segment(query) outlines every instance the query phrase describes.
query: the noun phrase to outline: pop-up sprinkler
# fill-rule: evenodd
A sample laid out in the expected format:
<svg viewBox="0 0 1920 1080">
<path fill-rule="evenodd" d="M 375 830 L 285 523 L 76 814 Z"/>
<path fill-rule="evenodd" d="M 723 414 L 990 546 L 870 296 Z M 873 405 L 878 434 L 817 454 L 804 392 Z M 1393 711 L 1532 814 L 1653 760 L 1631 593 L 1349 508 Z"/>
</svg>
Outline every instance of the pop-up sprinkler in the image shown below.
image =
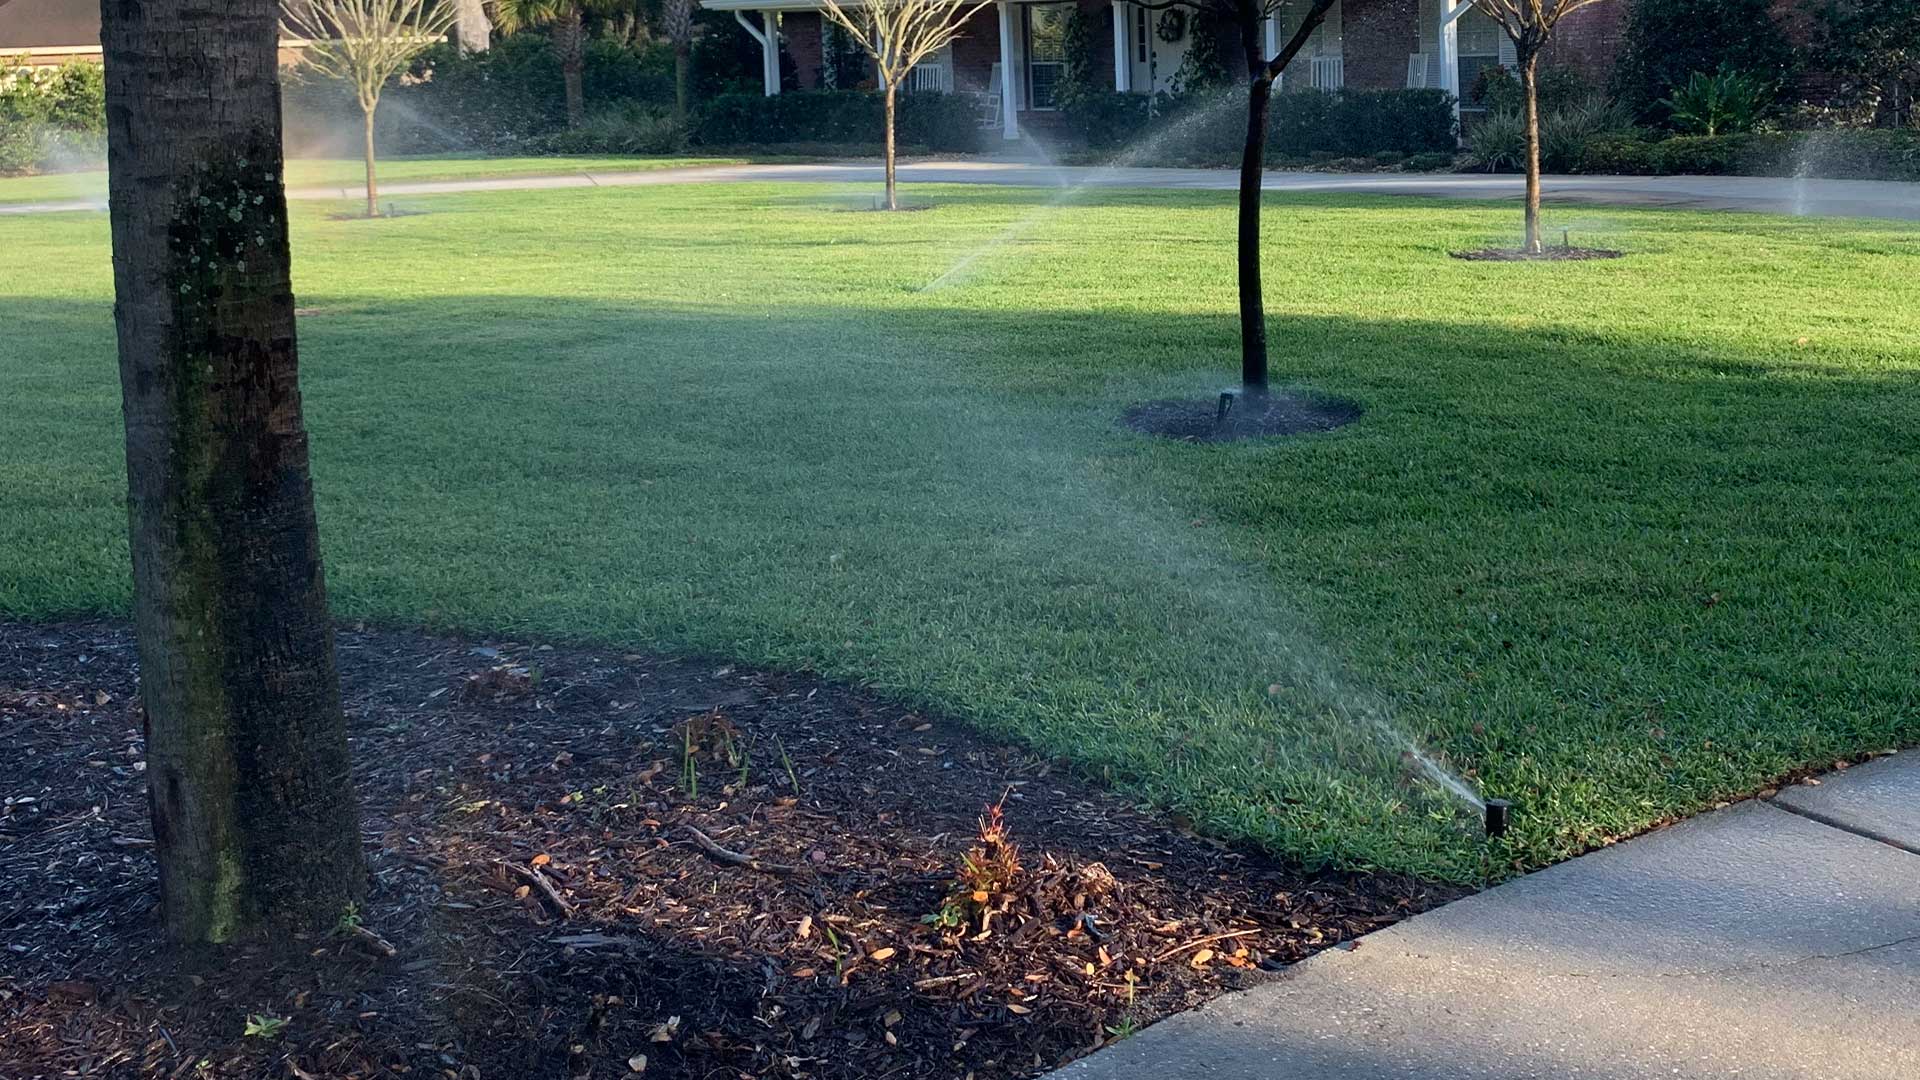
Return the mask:
<svg viewBox="0 0 1920 1080">
<path fill-rule="evenodd" d="M 1510 801 L 1502 799 L 1490 799 L 1485 801 L 1484 818 L 1485 833 L 1489 839 L 1497 839 L 1506 833 L 1509 827 L 1512 805 Z"/>
</svg>

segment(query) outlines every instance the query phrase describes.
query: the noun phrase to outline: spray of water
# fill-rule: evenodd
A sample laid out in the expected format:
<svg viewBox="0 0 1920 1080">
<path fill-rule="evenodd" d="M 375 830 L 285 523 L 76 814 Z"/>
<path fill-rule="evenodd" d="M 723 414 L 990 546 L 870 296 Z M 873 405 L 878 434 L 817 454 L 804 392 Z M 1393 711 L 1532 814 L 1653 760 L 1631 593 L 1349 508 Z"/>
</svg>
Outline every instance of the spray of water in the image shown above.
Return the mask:
<svg viewBox="0 0 1920 1080">
<path fill-rule="evenodd" d="M 1191 128 L 1214 122 L 1223 112 L 1243 110 L 1245 104 L 1230 94 L 1210 106 L 1161 123 L 1156 129 L 1135 140 L 1075 183 L 1067 183 L 1064 174 L 1060 177 L 1062 185 L 1059 194 L 1018 218 L 996 234 L 962 254 L 949 268 L 923 287 L 923 291 L 936 291 L 967 281 L 981 261 L 1022 239 L 1065 206 L 1081 198 L 1089 188 L 1110 182 L 1120 170 L 1134 167 L 1142 161 L 1157 158 L 1169 143 L 1188 134 Z"/>
</svg>

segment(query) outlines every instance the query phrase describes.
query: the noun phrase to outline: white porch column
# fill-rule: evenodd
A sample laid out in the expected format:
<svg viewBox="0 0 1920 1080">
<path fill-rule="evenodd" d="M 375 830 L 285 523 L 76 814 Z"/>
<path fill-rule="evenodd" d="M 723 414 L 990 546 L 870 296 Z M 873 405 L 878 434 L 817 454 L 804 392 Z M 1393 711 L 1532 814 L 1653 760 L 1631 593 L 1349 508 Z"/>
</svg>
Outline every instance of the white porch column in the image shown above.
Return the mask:
<svg viewBox="0 0 1920 1080">
<path fill-rule="evenodd" d="M 1003 137 L 1009 140 L 1018 139 L 1017 103 L 1014 93 L 1015 84 L 1013 37 L 1015 20 L 1012 15 L 1012 4 L 1007 0 L 997 0 L 998 25 L 1000 41 L 1001 95 L 1003 122 Z"/>
<path fill-rule="evenodd" d="M 762 12 L 765 37 L 763 47 L 763 52 L 765 67 L 765 95 L 770 96 L 779 95 L 781 88 L 781 77 L 779 61 L 779 44 L 777 14 L 770 9 Z"/>
<path fill-rule="evenodd" d="M 1456 4 L 1456 0 L 1441 0 L 1441 25 L 1439 29 L 1439 56 L 1441 71 L 1440 87 L 1454 96 L 1454 116 L 1457 124 L 1460 119 L 1460 106 L 1461 88 L 1459 83 L 1458 19 L 1472 4 Z"/>
<path fill-rule="evenodd" d="M 1277 10 L 1264 20 L 1264 39 L 1265 59 L 1269 62 L 1278 56 L 1280 49 L 1280 33 L 1279 14 Z M 1273 89 L 1279 90 L 1284 81 L 1285 75 L 1284 70 L 1274 83 Z"/>
<path fill-rule="evenodd" d="M 1113 53 L 1115 90 L 1126 94 L 1131 88 L 1131 64 L 1127 6 L 1123 0 L 1111 0 L 1114 43 Z"/>
</svg>

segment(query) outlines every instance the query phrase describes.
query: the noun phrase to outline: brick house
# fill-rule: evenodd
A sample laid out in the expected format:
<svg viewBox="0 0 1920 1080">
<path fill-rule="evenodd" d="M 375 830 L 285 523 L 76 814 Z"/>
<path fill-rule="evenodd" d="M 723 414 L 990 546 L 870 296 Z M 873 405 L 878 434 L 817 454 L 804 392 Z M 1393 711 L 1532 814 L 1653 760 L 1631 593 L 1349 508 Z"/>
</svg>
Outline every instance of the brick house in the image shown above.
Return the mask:
<svg viewBox="0 0 1920 1080">
<path fill-rule="evenodd" d="M 22 68 L 49 68 L 72 62 L 100 63 L 102 49 L 100 44 L 101 16 L 99 0 L 0 0 L 0 72 Z M 306 42 L 282 39 L 279 58 L 283 64 L 295 63 Z"/>
<path fill-rule="evenodd" d="M 1000 0 L 972 16 L 958 41 L 912 73 L 907 89 L 977 95 L 985 123 L 1016 140 L 1023 125 L 1047 127 L 1055 86 L 1066 68 L 1065 26 L 1075 6 L 1094 21 L 1096 55 L 1109 57 L 1116 91 L 1138 93 L 1167 91 L 1199 30 L 1190 14 L 1152 10 L 1124 0 Z M 1491 20 L 1463 0 L 1339 0 L 1314 38 L 1284 76 L 1280 89 L 1343 89 L 1442 88 L 1460 96 L 1487 67 L 1514 64 L 1513 45 Z M 702 0 L 707 9 L 729 12 L 761 47 L 766 94 L 779 93 L 782 46 L 792 61 L 794 81 L 803 89 L 826 86 L 822 62 L 825 25 L 818 0 Z M 1569 66 L 1602 85 L 1618 57 L 1629 0 L 1611 0 L 1580 10 L 1563 22 L 1542 63 Z M 1292 0 L 1264 26 L 1268 53 L 1276 53 L 1298 23 L 1302 0 Z M 1221 43 L 1224 56 L 1238 55 L 1238 41 Z"/>
</svg>

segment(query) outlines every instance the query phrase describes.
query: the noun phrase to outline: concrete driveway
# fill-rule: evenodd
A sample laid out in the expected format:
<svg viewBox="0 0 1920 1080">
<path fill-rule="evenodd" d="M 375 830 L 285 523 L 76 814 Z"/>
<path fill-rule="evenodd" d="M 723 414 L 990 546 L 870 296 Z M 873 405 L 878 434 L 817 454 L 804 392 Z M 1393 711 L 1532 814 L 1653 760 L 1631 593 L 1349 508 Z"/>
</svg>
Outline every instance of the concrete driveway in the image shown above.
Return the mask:
<svg viewBox="0 0 1920 1080">
<path fill-rule="evenodd" d="M 1660 177 L 1556 176 L 1543 178 L 1544 193 L 1552 202 L 1753 211 L 1920 221 L 1920 183 L 1748 177 Z M 701 167 L 629 172 L 603 171 L 487 179 L 393 183 L 382 186 L 383 198 L 452 193 L 727 182 L 807 182 L 852 185 L 881 184 L 881 170 L 875 163 L 850 163 Z M 1231 170 L 1054 166 L 1032 162 L 971 159 L 918 161 L 901 166 L 902 183 L 957 183 L 1049 187 L 1089 186 L 1191 190 L 1232 190 L 1238 178 Z M 1518 199 L 1524 186 L 1521 177 L 1483 174 L 1357 174 L 1270 172 L 1262 183 L 1267 191 L 1402 195 L 1473 199 Z M 71 200 L 0 206 L 0 214 L 99 210 L 99 202 Z M 304 187 L 290 190 L 289 197 L 308 201 L 359 198 L 353 187 Z"/>
<path fill-rule="evenodd" d="M 1480 893 L 1305 961 L 1271 983 L 1173 1018 L 1053 1074 L 1063 1080 L 1648 1080 L 1655 1077 L 1700 1080 L 1886 1080 L 1920 1077 L 1920 751 L 1910 751 L 1705 815 Z"/>
</svg>

